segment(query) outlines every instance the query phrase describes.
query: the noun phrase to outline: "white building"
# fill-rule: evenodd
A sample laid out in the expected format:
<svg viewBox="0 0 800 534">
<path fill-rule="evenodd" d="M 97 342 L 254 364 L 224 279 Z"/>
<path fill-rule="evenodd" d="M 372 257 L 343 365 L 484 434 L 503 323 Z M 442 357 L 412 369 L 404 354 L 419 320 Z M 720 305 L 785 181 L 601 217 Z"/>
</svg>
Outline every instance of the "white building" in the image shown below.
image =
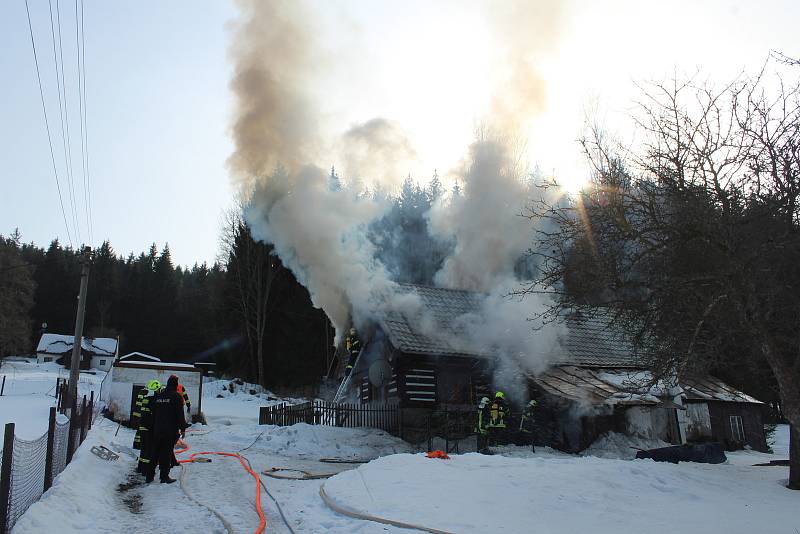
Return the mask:
<svg viewBox="0 0 800 534">
<path fill-rule="evenodd" d="M 118 340 L 110 338 L 94 338 L 82 337 L 80 369 L 87 369 L 91 368 L 108 371 L 118 355 Z M 37 347 L 37 363 L 60 362 L 66 367 L 70 365 L 75 336 L 48 333 L 44 333 L 41 338 Z"/>
<path fill-rule="evenodd" d="M 157 379 L 165 386 L 170 375 L 176 375 L 188 394 L 191 405 L 191 420 L 198 420 L 202 411 L 202 382 L 203 370 L 188 364 L 147 361 L 124 361 L 120 359 L 114 363 L 113 368 L 107 376 L 102 387 L 101 399 L 106 402 L 114 420 L 125 422 L 129 421 L 138 394 L 150 380 Z"/>
</svg>

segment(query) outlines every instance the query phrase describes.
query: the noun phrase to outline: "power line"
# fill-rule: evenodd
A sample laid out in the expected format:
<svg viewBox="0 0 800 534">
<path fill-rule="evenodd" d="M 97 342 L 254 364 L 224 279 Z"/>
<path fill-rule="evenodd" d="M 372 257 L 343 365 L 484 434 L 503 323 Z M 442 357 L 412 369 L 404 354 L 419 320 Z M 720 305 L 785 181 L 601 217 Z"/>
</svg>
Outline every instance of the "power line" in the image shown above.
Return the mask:
<svg viewBox="0 0 800 534">
<path fill-rule="evenodd" d="M 87 233 L 89 233 L 89 241 L 92 242 L 90 229 L 88 190 L 87 184 L 86 165 L 86 152 L 84 138 L 84 94 L 85 88 L 83 87 L 82 76 L 81 42 L 80 33 L 81 25 L 79 19 L 78 0 L 75 0 L 75 15 L 77 68 L 79 107 L 81 158 L 83 181 L 84 205 L 84 209 L 86 217 Z"/>
<path fill-rule="evenodd" d="M 86 174 L 87 192 L 89 219 L 89 225 L 90 241 L 94 243 L 93 232 L 93 221 L 90 172 L 89 157 L 88 134 L 87 106 L 86 103 L 87 99 L 86 84 L 85 37 L 85 30 L 84 23 L 85 19 L 84 10 L 84 0 L 81 0 L 81 43 L 82 65 L 83 95 L 83 111 L 84 131 L 86 154 Z"/>
<path fill-rule="evenodd" d="M 72 211 L 78 241 L 82 241 L 77 212 L 77 204 L 75 199 L 74 186 L 74 173 L 72 165 L 71 148 L 71 138 L 69 126 L 68 99 L 67 100 L 63 51 L 62 28 L 60 18 L 60 5 L 59 0 L 56 0 L 56 8 L 58 31 L 58 44 L 61 68 L 61 75 L 60 88 L 63 93 L 63 116 L 62 120 L 66 130 L 66 151 L 65 155 L 68 179 L 70 191 Z"/>
<path fill-rule="evenodd" d="M 51 137 L 42 86 L 37 56 L 35 47 L 35 43 L 29 9 L 28 0 L 25 0 L 26 9 L 33 52 L 35 62 L 39 89 L 47 135 L 54 175 L 57 187 L 60 205 L 70 245 L 74 246 L 69 229 L 58 177 Z"/>
</svg>

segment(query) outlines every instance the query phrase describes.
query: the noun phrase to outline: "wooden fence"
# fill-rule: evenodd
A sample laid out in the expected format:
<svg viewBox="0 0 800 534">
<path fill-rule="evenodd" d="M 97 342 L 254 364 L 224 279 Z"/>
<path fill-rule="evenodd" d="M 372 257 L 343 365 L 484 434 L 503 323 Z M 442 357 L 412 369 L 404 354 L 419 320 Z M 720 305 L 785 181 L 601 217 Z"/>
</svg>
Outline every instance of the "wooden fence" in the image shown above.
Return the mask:
<svg viewBox="0 0 800 534">
<path fill-rule="evenodd" d="M 299 423 L 351 428 L 365 427 L 381 429 L 396 435 L 400 433 L 400 412 L 397 406 L 388 404 L 378 405 L 347 404 L 322 401 L 321 400 L 294 405 L 284 404 L 260 407 L 259 424 L 269 424 L 281 426 L 288 426 Z"/>
</svg>

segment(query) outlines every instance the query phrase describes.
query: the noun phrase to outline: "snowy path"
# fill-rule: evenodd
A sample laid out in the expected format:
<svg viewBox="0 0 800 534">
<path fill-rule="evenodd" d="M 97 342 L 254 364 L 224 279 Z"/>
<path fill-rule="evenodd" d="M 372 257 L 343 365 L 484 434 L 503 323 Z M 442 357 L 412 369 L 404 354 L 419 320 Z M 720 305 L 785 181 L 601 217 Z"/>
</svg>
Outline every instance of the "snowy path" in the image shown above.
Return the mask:
<svg viewBox="0 0 800 534">
<path fill-rule="evenodd" d="M 319 458 L 346 451 L 352 457 L 353 453 L 375 454 L 375 447 L 381 445 L 355 436 L 352 445 L 337 443 L 345 440 L 329 439 L 327 447 L 309 446 L 307 440 L 316 434 L 322 441 L 334 434 L 354 433 L 345 429 L 322 429 L 301 425 L 303 430 L 252 425 L 214 427 L 212 422 L 210 431 L 201 435 L 187 434 L 187 440 L 193 448 L 190 452 L 207 451 L 238 451 L 249 446 L 243 453 L 257 473 L 276 467 L 302 470 L 314 473 L 337 473 L 354 468 L 355 464 L 333 464 L 320 462 Z M 207 504 L 225 517 L 236 532 L 253 532 L 259 523 L 255 509 L 255 481 L 240 465 L 237 459 L 211 456 L 213 462 L 192 464 L 185 479 L 189 491 L 197 500 Z M 272 495 L 279 503 L 292 529 L 297 533 L 367 533 L 406 532 L 401 530 L 343 517 L 328 509 L 319 497 L 319 489 L 324 480 L 283 480 L 262 476 L 262 481 Z M 262 507 L 267 518 L 268 532 L 289 534 L 276 505 L 262 489 Z M 363 434 L 375 434 L 364 430 Z M 298 441 L 307 442 L 299 446 Z M 354 445 L 361 440 L 361 446 Z"/>
<path fill-rule="evenodd" d="M 501 447 L 493 457 L 467 453 L 442 462 L 411 453 L 408 444 L 377 430 L 336 428 L 299 424 L 291 427 L 257 426 L 257 406 L 274 400 L 238 395 L 203 398 L 210 424 L 194 426 L 186 437 L 192 452 L 211 451 L 242 452 L 257 473 L 277 467 L 337 475 L 326 480 L 282 480 L 261 476 L 264 485 L 280 504 L 289 526 L 285 525 L 275 503 L 260 489 L 267 524 L 266 533 L 404 534 L 410 531 L 338 515 L 326 506 L 318 494 L 322 483 L 333 501 L 369 514 L 459 533 L 509 532 L 623 534 L 646 531 L 652 534 L 682 532 L 797 534 L 800 530 L 800 494 L 785 489 L 786 468 L 752 467 L 756 463 L 788 457 L 788 430 L 780 427 L 774 455 L 745 451 L 730 453 L 727 465 L 661 464 L 647 460 L 627 461 L 590 456 L 578 457 L 542 448 L 533 456 L 528 448 Z M 248 534 L 255 531 L 259 521 L 255 508 L 256 482 L 235 458 L 211 456 L 211 463 L 196 463 L 172 470 L 174 478 L 183 474 L 183 484 L 124 486 L 135 468 L 134 458 L 123 453 L 117 462 L 103 462 L 88 451 L 92 444 L 103 444 L 121 451 L 130 446 L 134 433 L 111 422 L 101 419 L 53 488 L 20 519 L 13 534 L 66 533 L 204 532 Z M 320 458 L 381 458 L 363 465 L 322 463 Z"/>
</svg>

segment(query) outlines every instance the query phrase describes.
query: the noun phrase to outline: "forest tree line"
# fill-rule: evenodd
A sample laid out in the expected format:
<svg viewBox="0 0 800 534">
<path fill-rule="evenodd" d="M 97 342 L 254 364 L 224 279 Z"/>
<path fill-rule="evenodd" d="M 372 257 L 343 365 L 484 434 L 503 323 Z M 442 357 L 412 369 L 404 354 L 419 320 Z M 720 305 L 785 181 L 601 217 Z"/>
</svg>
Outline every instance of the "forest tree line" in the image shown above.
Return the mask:
<svg viewBox="0 0 800 534">
<path fill-rule="evenodd" d="M 160 247 L 154 243 L 146 252 L 119 255 L 108 240 L 93 252 L 89 280 L 84 333 L 88 337 L 120 338 L 120 354 L 136 351 L 157 356 L 166 361 L 215 361 L 221 373 L 239 376 L 270 387 L 316 385 L 333 364 L 335 331 L 323 311 L 312 306 L 309 294 L 273 253 L 270 245 L 255 240 L 242 216 L 244 206 L 228 213 L 221 234 L 221 252 L 214 264 L 174 265 L 168 244 Z M 34 353 L 41 333 L 73 334 L 75 324 L 76 302 L 80 279 L 80 252 L 55 239 L 45 248 L 27 242 L 17 229 L 7 236 L 0 235 L 0 357 Z M 408 177 L 397 195 L 390 198 L 391 206 L 384 217 L 374 223 L 369 233 L 381 258 L 396 281 L 430 284 L 451 245 L 429 237 L 425 215 L 444 192 L 436 176 L 424 189 Z M 328 186 L 334 190 L 343 187 L 335 170 L 331 169 Z M 419 251 L 416 257 L 394 254 L 398 249 Z"/>
</svg>

